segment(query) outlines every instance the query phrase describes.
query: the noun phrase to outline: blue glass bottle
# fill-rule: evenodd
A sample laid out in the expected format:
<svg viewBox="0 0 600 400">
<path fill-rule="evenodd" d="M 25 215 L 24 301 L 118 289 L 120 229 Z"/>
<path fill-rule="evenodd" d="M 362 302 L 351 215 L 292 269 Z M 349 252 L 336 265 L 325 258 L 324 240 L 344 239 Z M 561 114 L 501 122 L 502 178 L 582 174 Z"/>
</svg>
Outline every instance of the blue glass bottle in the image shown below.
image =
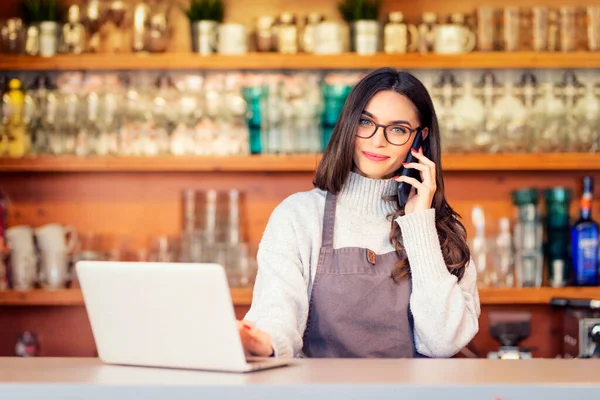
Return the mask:
<svg viewBox="0 0 600 400">
<path fill-rule="evenodd" d="M 599 231 L 598 224 L 591 217 L 591 210 L 593 194 L 593 181 L 591 177 L 584 177 L 583 182 L 583 192 L 580 204 L 580 217 L 573 226 L 571 235 L 572 239 L 572 253 L 573 283 L 577 286 L 594 286 L 598 285 L 598 251 Z"/>
<path fill-rule="evenodd" d="M 264 101 L 267 92 L 265 87 L 261 86 L 242 87 L 242 94 L 244 99 L 248 105 L 247 115 L 246 118 L 249 131 L 249 145 L 251 154 L 261 154 L 265 150 L 264 139 Z"/>
</svg>

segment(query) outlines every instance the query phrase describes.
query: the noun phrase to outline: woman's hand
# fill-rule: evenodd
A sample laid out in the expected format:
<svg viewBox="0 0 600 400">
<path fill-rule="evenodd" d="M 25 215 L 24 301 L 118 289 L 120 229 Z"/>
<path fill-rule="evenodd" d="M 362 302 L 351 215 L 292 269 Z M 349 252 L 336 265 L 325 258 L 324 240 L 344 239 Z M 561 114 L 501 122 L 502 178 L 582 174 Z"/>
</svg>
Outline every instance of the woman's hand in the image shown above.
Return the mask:
<svg viewBox="0 0 600 400">
<path fill-rule="evenodd" d="M 432 207 L 432 203 L 436 188 L 436 165 L 424 155 L 421 147 L 418 152 L 411 149 L 412 154 L 419 162 L 402 164 L 404 168 L 412 168 L 420 171 L 422 182 L 414 178 L 406 176 L 401 176 L 394 179 L 398 182 L 405 182 L 412 186 L 408 201 L 405 207 L 405 214 L 408 214 L 429 209 Z"/>
<path fill-rule="evenodd" d="M 267 333 L 260 330 L 251 322 L 246 320 L 238 321 L 237 320 L 240 337 L 246 354 L 251 356 L 266 357 L 270 357 L 274 351 L 271 342 L 270 337 Z"/>
</svg>

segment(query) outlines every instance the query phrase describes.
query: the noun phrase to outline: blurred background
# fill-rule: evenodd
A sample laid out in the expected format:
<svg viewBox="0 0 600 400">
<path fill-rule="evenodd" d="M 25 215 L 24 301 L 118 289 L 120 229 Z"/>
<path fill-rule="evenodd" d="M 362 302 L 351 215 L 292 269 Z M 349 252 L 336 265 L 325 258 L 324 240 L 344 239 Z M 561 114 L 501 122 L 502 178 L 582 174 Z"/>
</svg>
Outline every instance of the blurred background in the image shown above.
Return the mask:
<svg viewBox="0 0 600 400">
<path fill-rule="evenodd" d="M 478 271 L 482 312 L 479 335 L 458 356 L 504 358 L 600 356 L 600 308 L 597 186 L 600 173 L 600 7 L 591 2 L 464 0 L 450 3 L 442 1 L 306 0 L 302 2 L 254 0 L 80 0 L 4 0 L 0 14 L 0 285 L 0 355 L 41 356 L 94 356 L 96 349 L 72 264 L 80 260 L 218 262 L 226 268 L 237 315 L 242 318 L 251 303 L 258 243 L 273 207 L 294 192 L 312 189 L 312 176 L 352 86 L 371 69 L 388 65 L 409 71 L 423 81 L 434 99 L 442 136 L 444 176 L 449 203 L 461 214 Z"/>
</svg>

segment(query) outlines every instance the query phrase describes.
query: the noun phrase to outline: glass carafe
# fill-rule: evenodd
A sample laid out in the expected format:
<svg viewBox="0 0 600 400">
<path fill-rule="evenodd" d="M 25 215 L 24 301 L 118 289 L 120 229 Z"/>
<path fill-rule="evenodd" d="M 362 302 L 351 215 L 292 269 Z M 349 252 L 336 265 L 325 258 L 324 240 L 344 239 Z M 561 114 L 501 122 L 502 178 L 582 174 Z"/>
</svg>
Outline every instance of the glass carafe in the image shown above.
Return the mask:
<svg viewBox="0 0 600 400">
<path fill-rule="evenodd" d="M 563 151 L 566 146 L 568 132 L 565 129 L 567 125 L 567 117 L 565 103 L 558 95 L 561 89 L 556 88 L 552 82 L 545 82 L 540 85 L 540 96 L 534 104 L 532 112 L 532 120 L 534 124 L 534 144 L 533 148 L 535 152 L 546 153 Z"/>
<path fill-rule="evenodd" d="M 530 188 L 517 190 L 512 193 L 513 204 L 517 207 L 517 217 L 514 224 L 514 236 L 513 234 L 515 253 L 515 282 L 517 287 L 539 287 L 542 285 L 543 269 L 543 227 L 537 205 L 538 201 L 538 194 L 536 189 Z"/>
<path fill-rule="evenodd" d="M 577 78 L 575 74 L 571 71 L 567 71 L 564 75 L 563 82 L 558 87 L 560 91 L 559 96 L 564 103 L 566 115 L 566 124 L 563 128 L 565 135 L 565 139 L 562 151 L 568 151 L 573 148 L 578 147 L 577 143 L 579 142 L 578 131 L 578 127 L 576 123 L 574 112 L 575 104 L 585 93 L 585 88 Z"/>
<path fill-rule="evenodd" d="M 483 74 L 481 82 L 475 90 L 483 104 L 484 120 L 482 130 L 475 134 L 471 151 L 479 153 L 496 152 L 500 143 L 500 137 L 502 128 L 503 116 L 501 113 L 502 110 L 497 108 L 496 103 L 502 92 L 501 86 L 497 81 L 496 77 L 492 72 L 488 71 Z"/>
<path fill-rule="evenodd" d="M 463 141 L 462 132 L 456 129 L 453 122 L 454 118 L 452 107 L 455 100 L 459 92 L 459 86 L 456 81 L 455 76 L 450 72 L 447 71 L 442 73 L 438 82 L 433 87 L 431 91 L 432 95 L 432 99 L 437 115 L 441 138 L 441 142 L 442 152 L 455 153 L 460 153 L 463 149 Z"/>
<path fill-rule="evenodd" d="M 494 107 L 494 113 L 498 121 L 500 121 L 498 133 L 498 148 L 500 152 L 511 153 L 523 153 L 529 150 L 529 138 L 527 126 L 528 120 L 528 111 L 521 100 L 515 94 L 515 88 L 512 82 L 509 81 L 504 84 L 503 96 L 497 102 Z"/>
<path fill-rule="evenodd" d="M 599 151 L 600 141 L 600 84 L 591 83 L 586 83 L 584 95 L 576 102 L 573 108 L 573 117 L 575 129 L 571 138 L 570 145 L 570 151 L 577 152 L 595 152 Z"/>
<path fill-rule="evenodd" d="M 485 130 L 485 110 L 482 101 L 475 96 L 475 91 L 472 83 L 468 81 L 463 84 L 462 90 L 462 94 L 454 103 L 452 109 L 453 119 L 452 130 L 456 130 L 456 132 L 460 132 L 462 149 L 465 152 L 477 152 L 489 145 L 491 139 Z"/>
<path fill-rule="evenodd" d="M 527 115 L 522 134 L 523 136 L 522 140 L 524 143 L 526 152 L 531 151 L 535 143 L 534 132 L 535 132 L 536 122 L 535 118 L 532 118 L 534 105 L 539 96 L 539 90 L 537 84 L 537 77 L 531 72 L 527 71 L 523 75 L 520 82 L 515 89 L 515 92 L 518 98 L 522 103 L 525 111 Z"/>
</svg>

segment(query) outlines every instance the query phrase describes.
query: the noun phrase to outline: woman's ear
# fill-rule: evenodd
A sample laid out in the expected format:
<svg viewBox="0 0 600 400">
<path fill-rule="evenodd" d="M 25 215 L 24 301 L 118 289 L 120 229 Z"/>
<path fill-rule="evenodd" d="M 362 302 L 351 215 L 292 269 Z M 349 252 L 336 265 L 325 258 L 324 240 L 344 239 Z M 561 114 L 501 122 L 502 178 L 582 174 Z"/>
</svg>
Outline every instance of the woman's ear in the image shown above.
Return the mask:
<svg viewBox="0 0 600 400">
<path fill-rule="evenodd" d="M 422 130 L 422 134 L 423 140 L 427 139 L 429 131 L 428 132 L 428 127 L 426 127 Z"/>
</svg>

